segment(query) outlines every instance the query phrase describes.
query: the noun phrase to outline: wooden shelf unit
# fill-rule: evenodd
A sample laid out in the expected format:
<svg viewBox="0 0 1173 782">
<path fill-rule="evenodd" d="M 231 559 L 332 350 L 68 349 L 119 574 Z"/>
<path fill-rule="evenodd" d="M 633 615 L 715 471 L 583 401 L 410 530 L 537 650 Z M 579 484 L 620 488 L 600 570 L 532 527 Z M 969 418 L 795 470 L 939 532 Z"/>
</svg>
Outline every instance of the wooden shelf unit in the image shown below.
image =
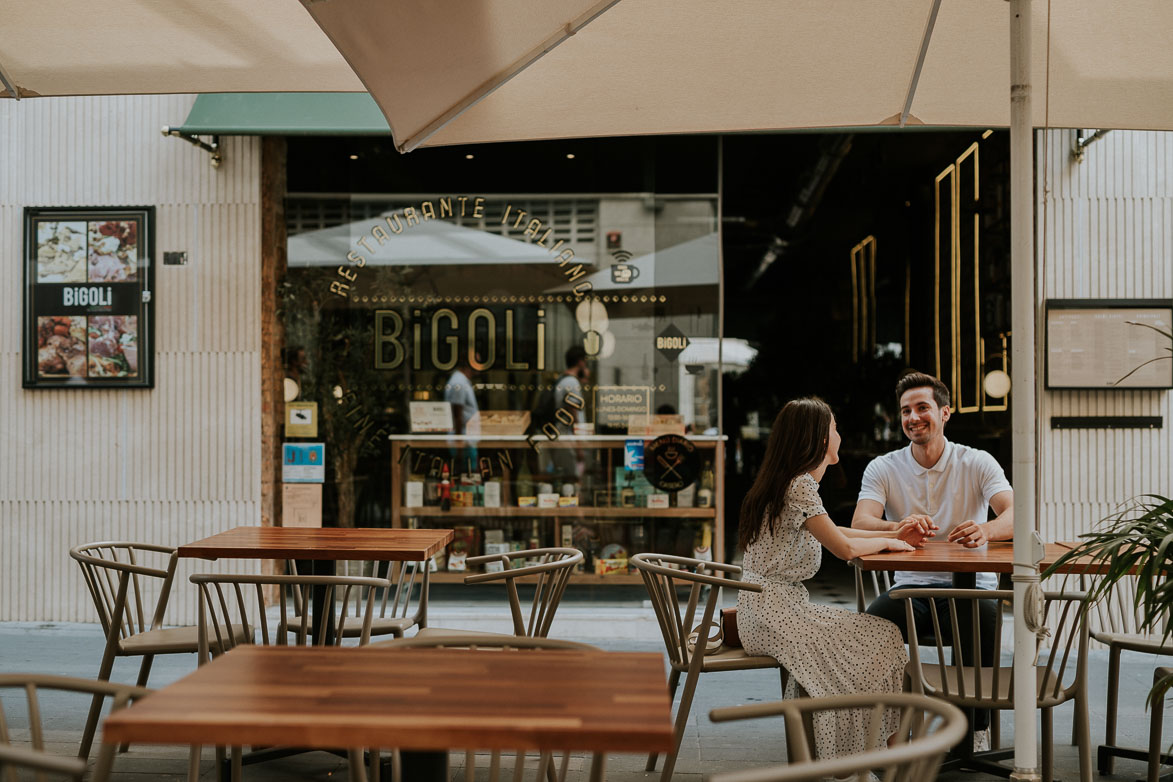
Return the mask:
<svg viewBox="0 0 1173 782">
<path fill-rule="evenodd" d="M 724 436 L 697 436 L 689 438 L 701 453 L 702 461 L 711 461 L 714 477 L 713 507 L 674 507 L 664 508 L 592 506 L 545 508 L 516 506 L 512 474 L 519 468 L 531 447 L 525 436 L 394 435 L 390 438 L 392 445 L 391 473 L 392 527 L 403 527 L 409 517 L 429 527 L 447 527 L 474 524 L 476 520 L 538 520 L 546 530 L 553 525 L 552 540 L 543 541 L 543 545 L 560 545 L 563 524 L 580 520 L 605 523 L 648 523 L 647 545 L 655 545 L 655 529 L 666 524 L 712 521 L 713 553 L 715 561 L 724 562 Z M 489 456 L 502 479 L 501 507 L 454 507 L 446 511 L 436 506 L 404 507 L 406 477 L 413 465 L 412 450 L 448 455 L 473 445 L 481 456 Z M 630 437 L 621 435 L 567 436 L 554 441 L 536 440 L 539 448 L 573 448 L 595 452 L 608 494 L 614 496 L 614 467 L 622 466 L 625 443 L 632 439 L 653 440 L 652 436 Z M 642 583 L 637 574 L 607 575 L 580 573 L 573 576 L 572 582 L 610 585 Z M 466 572 L 439 572 L 432 575 L 435 583 L 460 583 Z M 500 451 L 508 451 L 503 460 Z"/>
</svg>

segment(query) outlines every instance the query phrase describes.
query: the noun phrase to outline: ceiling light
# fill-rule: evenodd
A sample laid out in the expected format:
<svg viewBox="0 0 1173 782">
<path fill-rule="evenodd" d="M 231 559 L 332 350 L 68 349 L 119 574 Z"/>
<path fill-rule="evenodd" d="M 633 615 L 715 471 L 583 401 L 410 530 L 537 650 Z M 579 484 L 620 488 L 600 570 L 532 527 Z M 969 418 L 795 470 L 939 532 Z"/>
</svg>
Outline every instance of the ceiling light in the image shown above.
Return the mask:
<svg viewBox="0 0 1173 782">
<path fill-rule="evenodd" d="M 573 153 L 568 153 L 566 156 L 567 159 L 575 159 L 575 154 Z"/>
<path fill-rule="evenodd" d="M 357 160 L 359 156 L 356 154 L 351 154 L 349 157 L 350 160 Z"/>
<path fill-rule="evenodd" d="M 472 154 L 466 154 L 465 157 L 466 160 L 470 160 L 474 159 L 474 155 Z"/>
</svg>

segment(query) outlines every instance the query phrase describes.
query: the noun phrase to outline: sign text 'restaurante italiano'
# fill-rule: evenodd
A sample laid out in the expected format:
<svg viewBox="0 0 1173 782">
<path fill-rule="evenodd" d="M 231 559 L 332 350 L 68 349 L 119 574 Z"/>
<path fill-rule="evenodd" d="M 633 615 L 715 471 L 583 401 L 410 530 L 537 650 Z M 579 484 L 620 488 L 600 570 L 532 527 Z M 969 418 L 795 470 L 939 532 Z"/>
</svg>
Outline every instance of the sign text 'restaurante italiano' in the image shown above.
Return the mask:
<svg viewBox="0 0 1173 782">
<path fill-rule="evenodd" d="M 329 292 L 344 298 L 349 298 L 359 279 L 359 270 L 366 265 L 368 257 L 373 255 L 395 235 L 402 234 L 406 229 L 430 220 L 456 217 L 478 219 L 484 218 L 484 197 L 449 196 L 422 202 L 385 215 L 366 232 L 355 238 L 346 258 L 348 264 L 337 266 L 336 278 L 330 282 Z M 565 240 L 559 240 L 550 245 L 547 241 L 554 229 L 537 218 L 529 218 L 525 210 L 513 208 L 512 204 L 506 204 L 500 223 L 516 229 L 523 229 L 523 237 L 532 244 L 547 249 L 553 262 L 559 266 L 568 282 L 574 283 L 573 295 L 583 296 L 594 287 L 589 280 L 579 280 L 587 275 L 587 270 L 580 263 L 573 263 L 575 256 L 573 248 L 563 247 Z"/>
</svg>

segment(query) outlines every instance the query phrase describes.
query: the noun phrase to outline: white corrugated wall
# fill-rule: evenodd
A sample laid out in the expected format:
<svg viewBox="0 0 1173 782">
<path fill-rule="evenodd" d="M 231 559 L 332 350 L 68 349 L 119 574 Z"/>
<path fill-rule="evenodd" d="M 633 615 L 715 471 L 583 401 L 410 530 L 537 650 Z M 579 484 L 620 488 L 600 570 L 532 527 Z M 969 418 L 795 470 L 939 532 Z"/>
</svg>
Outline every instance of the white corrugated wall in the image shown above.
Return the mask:
<svg viewBox="0 0 1173 782">
<path fill-rule="evenodd" d="M 1055 130 L 1037 135 L 1038 245 L 1044 298 L 1173 298 L 1173 133 L 1113 131 L 1089 146 L 1081 164 L 1072 159 L 1073 130 Z M 1041 509 L 1040 530 L 1045 540 L 1069 540 L 1086 531 L 1133 496 L 1150 493 L 1173 496 L 1173 391 L 1047 391 L 1041 394 L 1040 482 L 1038 487 Z M 1052 430 L 1051 416 L 1109 416 L 1163 416 L 1164 428 L 1155 430 L 1123 429 Z"/>
<path fill-rule="evenodd" d="M 0 592 L 0 620 L 96 621 L 96 613 L 67 549 L 82 542 L 113 538 L 178 545 L 236 525 L 260 523 L 260 140 L 255 138 L 227 138 L 220 169 L 211 168 L 208 154 L 160 132 L 161 126 L 182 124 L 194 100 L 192 96 L 119 96 L 0 101 L 0 258 L 7 273 L 0 275 Z M 22 390 L 22 209 L 26 206 L 118 206 L 156 206 L 155 388 L 150 390 Z M 195 599 L 186 575 L 209 564 L 182 563 L 167 620 L 183 624 L 195 621 Z M 164 250 L 187 250 L 188 266 L 161 266 Z"/>
</svg>

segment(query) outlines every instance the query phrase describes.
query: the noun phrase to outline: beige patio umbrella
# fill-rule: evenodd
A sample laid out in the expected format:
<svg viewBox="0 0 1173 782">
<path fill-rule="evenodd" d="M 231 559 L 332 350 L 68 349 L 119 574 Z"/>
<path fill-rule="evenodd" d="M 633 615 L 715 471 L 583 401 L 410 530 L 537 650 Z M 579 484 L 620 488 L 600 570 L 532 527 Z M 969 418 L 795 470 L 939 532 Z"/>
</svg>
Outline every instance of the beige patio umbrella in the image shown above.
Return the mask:
<svg viewBox="0 0 1173 782">
<path fill-rule="evenodd" d="M 0 97 L 162 93 L 288 91 L 363 91 L 363 86 L 329 40 L 295 0 L 86 0 L 9 0 L 0 5 Z"/>
<path fill-rule="evenodd" d="M 903 125 L 1010 126 L 1013 332 L 1015 537 L 1015 779 L 1038 779 L 1033 658 L 1038 609 L 1028 609 L 1028 595 L 1038 596 L 1040 547 L 1035 532 L 1036 332 L 1039 304 L 1034 284 L 1032 126 L 1173 130 L 1173 3 L 1166 0 L 1034 0 L 925 0 L 740 0 L 734 4 L 696 0 L 548 0 L 488 0 L 462 5 L 459 14 L 429 2 L 385 4 L 376 0 L 332 0 L 307 6 L 382 107 L 401 151 L 429 145 L 570 137 Z"/>
</svg>

